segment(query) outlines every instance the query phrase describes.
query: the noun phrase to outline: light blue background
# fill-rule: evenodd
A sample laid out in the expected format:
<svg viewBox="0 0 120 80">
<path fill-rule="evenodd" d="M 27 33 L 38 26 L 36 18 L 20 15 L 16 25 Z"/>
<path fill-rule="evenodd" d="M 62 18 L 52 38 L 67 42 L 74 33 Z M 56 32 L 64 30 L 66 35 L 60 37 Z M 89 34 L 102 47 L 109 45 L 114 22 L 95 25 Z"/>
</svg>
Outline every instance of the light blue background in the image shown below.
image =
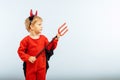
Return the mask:
<svg viewBox="0 0 120 80">
<path fill-rule="evenodd" d="M 29 16 L 29 12 L 32 8 L 34 13 L 37 9 L 38 11 L 38 15 L 42 17 L 44 21 L 43 24 L 43 31 L 42 33 L 47 36 L 50 41 L 55 35 L 56 35 L 58 27 L 65 22 L 67 23 L 69 30 L 69 31 L 65 36 L 61 37 L 59 41 L 58 46 L 55 51 L 55 53 L 50 60 L 50 67 L 47 74 L 47 79 L 49 80 L 53 79 L 58 80 L 58 79 L 62 80 L 66 79 L 71 80 L 69 79 L 74 80 L 78 79 L 79 80 L 82 78 L 88 78 L 88 80 L 92 79 L 93 78 L 106 78 L 111 79 L 120 78 L 120 43 L 120 0 L 2 0 L 0 3 L 0 37 L 1 35 L 0 42 L 0 80 L 6 79 L 10 80 L 23 80 L 24 78 L 23 72 L 22 69 L 22 62 L 18 56 L 17 51 L 19 44 L 20 40 L 29 33 L 25 30 L 24 22 L 25 18 Z"/>
</svg>

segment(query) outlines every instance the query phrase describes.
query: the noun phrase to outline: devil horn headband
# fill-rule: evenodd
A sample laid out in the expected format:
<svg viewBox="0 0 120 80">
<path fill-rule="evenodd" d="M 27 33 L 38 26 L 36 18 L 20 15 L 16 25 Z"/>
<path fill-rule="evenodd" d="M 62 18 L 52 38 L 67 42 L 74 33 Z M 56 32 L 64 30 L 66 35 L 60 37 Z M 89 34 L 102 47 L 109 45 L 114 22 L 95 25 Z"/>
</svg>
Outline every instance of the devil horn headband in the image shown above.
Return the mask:
<svg viewBox="0 0 120 80">
<path fill-rule="evenodd" d="M 36 9 L 36 13 L 34 15 L 32 10 L 31 8 L 30 13 L 29 19 L 31 23 L 35 15 L 36 17 L 38 13 Z"/>
<path fill-rule="evenodd" d="M 37 9 L 35 14 L 34 15 L 32 10 L 31 8 L 30 13 L 30 17 L 35 16 L 37 16 L 37 12 L 38 14 Z"/>
</svg>

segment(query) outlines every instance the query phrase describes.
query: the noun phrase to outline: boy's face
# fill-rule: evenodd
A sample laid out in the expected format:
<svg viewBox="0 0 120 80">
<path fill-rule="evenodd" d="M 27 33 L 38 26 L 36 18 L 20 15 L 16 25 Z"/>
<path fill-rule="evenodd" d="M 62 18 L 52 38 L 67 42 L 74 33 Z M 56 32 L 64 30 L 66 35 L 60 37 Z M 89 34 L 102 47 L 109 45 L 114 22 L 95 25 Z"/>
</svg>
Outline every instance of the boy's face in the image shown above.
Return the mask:
<svg viewBox="0 0 120 80">
<path fill-rule="evenodd" d="M 37 34 L 41 33 L 42 29 L 42 21 L 41 20 L 37 20 L 37 22 L 33 25 L 32 30 Z"/>
</svg>

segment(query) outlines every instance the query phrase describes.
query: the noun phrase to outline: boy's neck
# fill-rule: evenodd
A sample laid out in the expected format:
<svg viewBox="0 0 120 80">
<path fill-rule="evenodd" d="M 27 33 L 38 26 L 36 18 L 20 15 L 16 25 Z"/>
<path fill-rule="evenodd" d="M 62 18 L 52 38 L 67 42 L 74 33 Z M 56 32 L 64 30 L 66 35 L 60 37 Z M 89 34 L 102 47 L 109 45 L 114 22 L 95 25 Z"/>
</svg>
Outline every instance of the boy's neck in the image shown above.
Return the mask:
<svg viewBox="0 0 120 80">
<path fill-rule="evenodd" d="M 36 34 L 32 32 L 30 32 L 29 36 L 33 39 L 39 39 L 40 35 L 41 34 Z"/>
</svg>

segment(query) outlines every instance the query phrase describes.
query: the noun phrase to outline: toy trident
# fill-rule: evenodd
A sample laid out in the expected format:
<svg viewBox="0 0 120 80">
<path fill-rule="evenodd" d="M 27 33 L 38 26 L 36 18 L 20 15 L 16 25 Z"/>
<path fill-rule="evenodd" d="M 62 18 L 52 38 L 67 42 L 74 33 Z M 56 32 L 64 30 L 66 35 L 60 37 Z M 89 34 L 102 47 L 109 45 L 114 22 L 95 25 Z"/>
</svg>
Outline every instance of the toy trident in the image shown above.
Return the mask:
<svg viewBox="0 0 120 80">
<path fill-rule="evenodd" d="M 66 24 L 66 23 L 62 24 L 58 29 L 58 33 L 61 37 L 62 36 L 68 31 Z M 41 53 L 45 50 L 54 39 L 57 38 L 57 34 L 48 45 L 39 52 L 36 56 L 37 59 Z"/>
</svg>

